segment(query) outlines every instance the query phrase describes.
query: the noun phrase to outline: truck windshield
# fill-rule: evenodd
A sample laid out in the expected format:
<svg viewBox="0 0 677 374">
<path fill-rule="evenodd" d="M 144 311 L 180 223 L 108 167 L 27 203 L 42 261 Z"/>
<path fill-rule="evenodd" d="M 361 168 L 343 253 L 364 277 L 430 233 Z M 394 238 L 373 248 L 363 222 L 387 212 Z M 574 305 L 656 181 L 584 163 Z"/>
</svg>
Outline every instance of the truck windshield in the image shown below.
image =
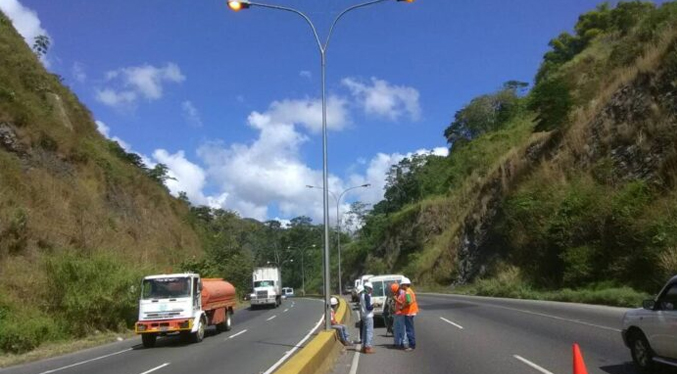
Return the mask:
<svg viewBox="0 0 677 374">
<path fill-rule="evenodd" d="M 190 297 L 190 288 L 191 282 L 190 278 L 182 277 L 170 278 L 146 279 L 143 281 L 142 294 L 142 299 L 152 299 L 179 298 Z"/>
<path fill-rule="evenodd" d="M 269 280 L 266 280 L 262 281 L 255 281 L 254 283 L 254 287 L 256 288 L 261 287 L 265 287 L 274 286 L 274 282 Z"/>
</svg>

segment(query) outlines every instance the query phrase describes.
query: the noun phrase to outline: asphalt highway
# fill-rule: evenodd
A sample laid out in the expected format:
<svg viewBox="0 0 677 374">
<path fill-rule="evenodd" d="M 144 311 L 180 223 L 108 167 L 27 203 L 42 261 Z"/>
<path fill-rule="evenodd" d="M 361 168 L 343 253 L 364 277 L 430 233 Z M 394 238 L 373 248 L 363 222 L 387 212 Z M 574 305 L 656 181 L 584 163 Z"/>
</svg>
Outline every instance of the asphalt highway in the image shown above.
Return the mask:
<svg viewBox="0 0 677 374">
<path fill-rule="evenodd" d="M 232 331 L 217 334 L 213 329 L 208 330 L 205 339 L 200 343 L 194 344 L 184 343 L 177 337 L 158 338 L 156 347 L 151 349 L 143 348 L 139 337 L 64 356 L 0 370 L 0 374 L 87 374 L 91 373 L 104 374 L 180 374 L 189 373 L 212 374 L 234 373 L 251 374 L 272 372 L 278 362 L 294 353 L 298 348 L 304 345 L 299 343 L 308 336 L 312 339 L 311 331 L 317 326 L 322 317 L 323 304 L 320 300 L 293 298 L 284 301 L 280 307 L 275 309 L 239 310 L 235 312 Z"/>
<path fill-rule="evenodd" d="M 572 374 L 572 343 L 580 345 L 589 374 L 636 374 L 631 362 L 629 350 L 624 346 L 621 336 L 621 319 L 626 309 L 564 303 L 530 301 L 429 294 L 420 294 L 417 298 L 421 310 L 415 321 L 417 348 L 413 353 L 392 349 L 393 337 L 385 337 L 385 328 L 376 328 L 374 347 L 377 353 L 369 355 L 359 354 L 353 349 L 348 349 L 336 364 L 333 374 L 382 373 L 396 374 L 427 373 L 480 374 Z"/>
</svg>

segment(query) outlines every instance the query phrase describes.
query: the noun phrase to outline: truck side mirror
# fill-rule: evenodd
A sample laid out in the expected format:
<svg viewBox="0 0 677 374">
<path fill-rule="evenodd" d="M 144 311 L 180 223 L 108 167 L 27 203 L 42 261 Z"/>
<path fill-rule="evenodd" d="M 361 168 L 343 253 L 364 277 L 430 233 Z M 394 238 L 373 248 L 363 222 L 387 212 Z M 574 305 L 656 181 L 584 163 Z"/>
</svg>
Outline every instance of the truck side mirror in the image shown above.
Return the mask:
<svg viewBox="0 0 677 374">
<path fill-rule="evenodd" d="M 644 300 L 642 304 L 643 308 L 647 310 L 655 310 L 656 303 L 655 300 L 650 299 L 648 300 Z"/>
</svg>

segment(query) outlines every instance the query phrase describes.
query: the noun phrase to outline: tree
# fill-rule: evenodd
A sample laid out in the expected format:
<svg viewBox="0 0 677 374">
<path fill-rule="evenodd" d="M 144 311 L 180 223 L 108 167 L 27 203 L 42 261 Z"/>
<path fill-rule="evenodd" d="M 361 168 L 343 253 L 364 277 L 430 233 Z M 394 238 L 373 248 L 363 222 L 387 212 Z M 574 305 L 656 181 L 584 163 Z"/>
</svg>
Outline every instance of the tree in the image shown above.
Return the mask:
<svg viewBox="0 0 677 374">
<path fill-rule="evenodd" d="M 501 90 L 495 93 L 480 96 L 474 99 L 467 105 L 456 113 L 453 121 L 444 133 L 448 143 L 452 145 L 459 141 L 470 140 L 484 133 L 496 130 L 509 121 L 519 110 L 519 102 L 518 90 L 524 89 L 528 84 L 514 80 L 506 82 Z"/>
<path fill-rule="evenodd" d="M 43 56 L 48 52 L 51 42 L 48 36 L 43 34 L 44 35 L 39 35 L 34 38 L 34 43 L 32 48 L 34 52 L 39 58 Z"/>
<path fill-rule="evenodd" d="M 147 174 L 150 178 L 163 185 L 166 180 L 177 180 L 169 175 L 169 168 L 165 164 L 159 163 L 152 169 L 148 170 Z"/>
<path fill-rule="evenodd" d="M 186 192 L 184 191 L 180 191 L 178 195 L 178 199 L 183 202 L 189 206 L 191 205 L 190 201 Z"/>
<path fill-rule="evenodd" d="M 350 206 L 350 210 L 346 214 L 346 218 L 343 227 L 345 227 L 345 231 L 349 233 L 351 237 L 364 225 L 366 217 L 369 212 L 369 204 L 364 203 L 359 201 L 355 201 Z"/>
</svg>

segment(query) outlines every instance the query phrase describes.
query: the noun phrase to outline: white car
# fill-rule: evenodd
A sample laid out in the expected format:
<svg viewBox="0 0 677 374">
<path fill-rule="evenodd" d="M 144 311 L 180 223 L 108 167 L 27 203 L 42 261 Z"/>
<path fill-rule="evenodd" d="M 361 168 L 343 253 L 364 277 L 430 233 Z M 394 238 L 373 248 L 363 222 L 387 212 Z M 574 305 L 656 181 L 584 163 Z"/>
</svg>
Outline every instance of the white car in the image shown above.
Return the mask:
<svg viewBox="0 0 677 374">
<path fill-rule="evenodd" d="M 623 319 L 623 325 L 622 336 L 625 343 L 630 349 L 633 360 L 638 371 L 643 374 L 654 373 L 654 367 L 659 363 L 677 367 L 677 276 L 674 276 L 665 286 L 655 299 L 643 301 L 643 308 L 627 311 Z"/>
</svg>

